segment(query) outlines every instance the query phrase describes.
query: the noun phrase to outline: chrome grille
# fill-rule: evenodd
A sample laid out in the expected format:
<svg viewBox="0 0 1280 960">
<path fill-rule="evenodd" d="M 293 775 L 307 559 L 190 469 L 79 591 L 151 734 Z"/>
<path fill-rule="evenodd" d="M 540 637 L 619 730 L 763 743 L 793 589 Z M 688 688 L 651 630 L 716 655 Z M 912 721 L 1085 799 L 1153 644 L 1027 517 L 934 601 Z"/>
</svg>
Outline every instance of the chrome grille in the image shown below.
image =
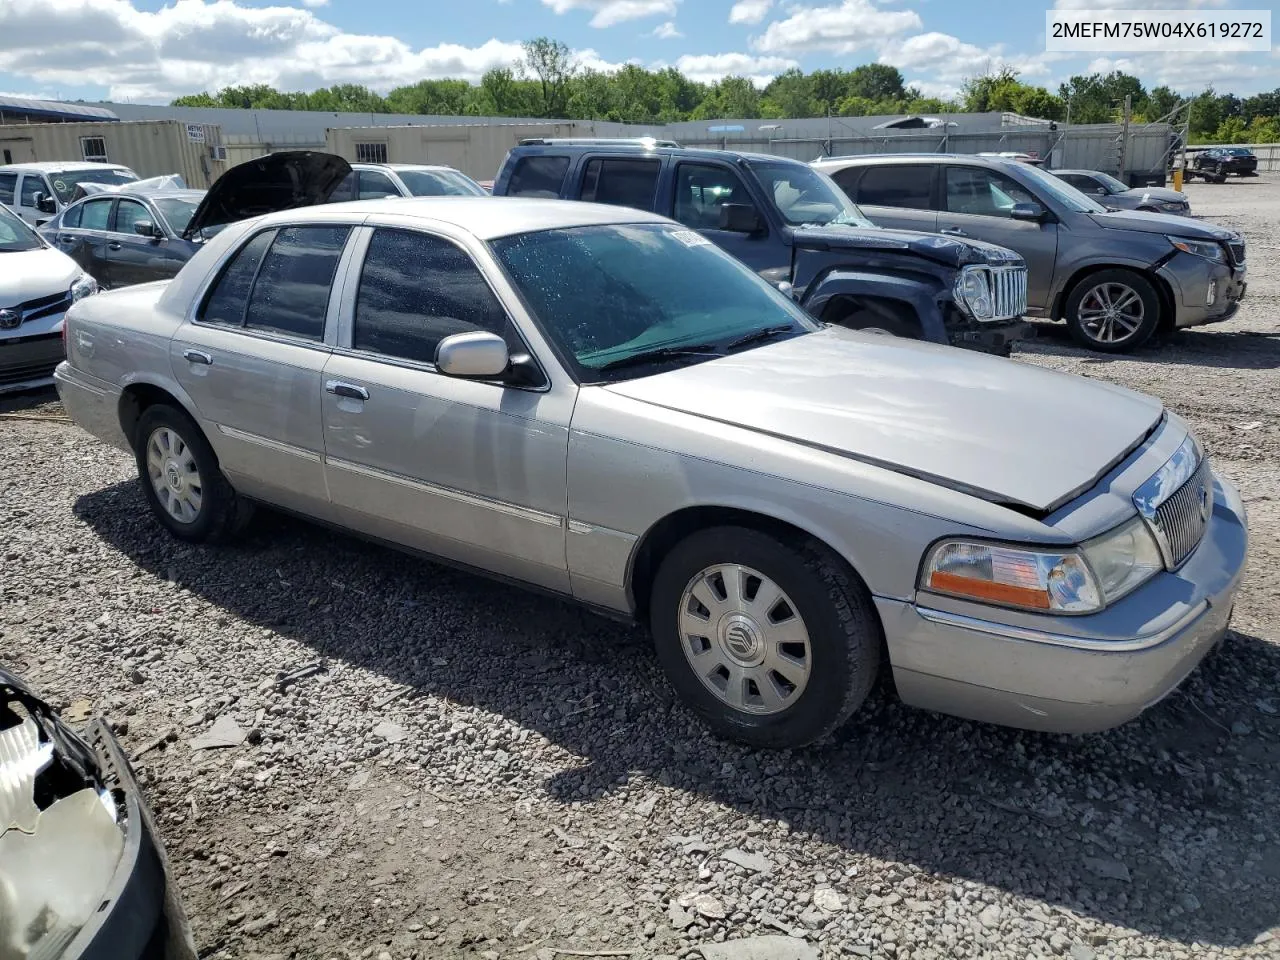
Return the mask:
<svg viewBox="0 0 1280 960">
<path fill-rule="evenodd" d="M 1193 476 L 1155 509 L 1155 524 L 1158 536 L 1166 553 L 1166 562 L 1171 566 L 1179 566 L 1199 544 L 1204 535 L 1212 508 L 1212 491 L 1207 460 L 1202 460 Z"/>
<path fill-rule="evenodd" d="M 1026 266 L 990 267 L 990 281 L 994 314 L 993 319 L 1000 320 L 1015 319 L 1024 315 L 1026 311 L 1027 289 L 1027 271 Z"/>
</svg>

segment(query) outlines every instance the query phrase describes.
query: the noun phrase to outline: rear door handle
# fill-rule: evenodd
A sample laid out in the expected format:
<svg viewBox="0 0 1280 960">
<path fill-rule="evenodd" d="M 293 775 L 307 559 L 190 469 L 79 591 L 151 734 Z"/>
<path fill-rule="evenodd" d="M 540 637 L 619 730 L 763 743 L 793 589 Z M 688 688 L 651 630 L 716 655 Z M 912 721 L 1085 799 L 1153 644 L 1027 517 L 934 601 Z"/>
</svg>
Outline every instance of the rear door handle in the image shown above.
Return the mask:
<svg viewBox="0 0 1280 960">
<path fill-rule="evenodd" d="M 212 365 L 213 361 L 211 355 L 202 351 L 191 349 L 186 349 L 183 354 L 184 358 L 191 363 L 205 365 Z"/>
<path fill-rule="evenodd" d="M 369 400 L 369 393 L 364 387 L 339 381 L 329 380 L 324 387 L 328 393 L 344 398 L 365 401 Z"/>
<path fill-rule="evenodd" d="M 110 241 L 107 245 L 107 249 L 114 251 L 120 250 L 122 248 L 122 244 L 117 241 Z"/>
<path fill-rule="evenodd" d="M 939 233 L 944 234 L 958 236 L 964 236 L 965 232 L 961 228 L 953 227 L 944 227 L 939 230 Z"/>
</svg>

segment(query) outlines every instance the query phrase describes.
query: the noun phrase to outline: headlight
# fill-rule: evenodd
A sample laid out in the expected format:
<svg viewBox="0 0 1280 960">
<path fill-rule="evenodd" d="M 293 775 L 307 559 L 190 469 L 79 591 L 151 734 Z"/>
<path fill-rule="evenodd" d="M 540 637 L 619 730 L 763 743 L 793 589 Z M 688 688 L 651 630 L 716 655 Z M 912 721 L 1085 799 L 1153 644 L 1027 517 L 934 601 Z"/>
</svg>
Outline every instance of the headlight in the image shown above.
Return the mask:
<svg viewBox="0 0 1280 960">
<path fill-rule="evenodd" d="M 1215 241 L 1199 241 L 1171 236 L 1167 238 L 1175 248 L 1183 252 L 1197 256 L 1216 262 L 1225 262 L 1226 254 L 1224 248 Z"/>
<path fill-rule="evenodd" d="M 1157 545 L 1144 521 L 1136 515 L 1128 522 L 1084 544 L 1083 553 L 1098 582 L 1106 603 L 1114 602 L 1140 586 L 1165 567 Z"/>
<path fill-rule="evenodd" d="M 1102 596 L 1094 577 L 1080 552 L 1073 548 L 1062 550 L 1015 547 L 972 541 L 955 540 L 941 542 L 930 551 L 923 568 L 920 585 L 922 589 L 985 603 L 1043 612 L 1088 613 L 1103 608 Z"/>
<path fill-rule="evenodd" d="M 73 303 L 98 292 L 98 284 L 92 277 L 86 274 L 83 274 L 73 282 L 70 288 L 70 292 Z"/>
<path fill-rule="evenodd" d="M 1127 595 L 1165 568 L 1158 546 L 1142 519 L 1137 516 L 1076 548 L 1060 549 L 1010 546 L 979 541 L 949 540 L 935 545 L 925 559 L 919 585 L 921 589 L 983 603 L 1035 611 L 1077 614 L 1095 612 Z"/>
<path fill-rule="evenodd" d="M 957 276 L 953 287 L 954 298 L 963 311 L 975 320 L 991 320 L 994 316 L 994 311 L 989 280 L 989 271 L 979 266 L 965 266 Z"/>
<path fill-rule="evenodd" d="M 1178 212 L 1186 210 L 1187 206 L 1184 202 L 1178 201 L 1166 201 L 1159 204 L 1160 208 L 1165 211 L 1172 212 Z"/>
</svg>

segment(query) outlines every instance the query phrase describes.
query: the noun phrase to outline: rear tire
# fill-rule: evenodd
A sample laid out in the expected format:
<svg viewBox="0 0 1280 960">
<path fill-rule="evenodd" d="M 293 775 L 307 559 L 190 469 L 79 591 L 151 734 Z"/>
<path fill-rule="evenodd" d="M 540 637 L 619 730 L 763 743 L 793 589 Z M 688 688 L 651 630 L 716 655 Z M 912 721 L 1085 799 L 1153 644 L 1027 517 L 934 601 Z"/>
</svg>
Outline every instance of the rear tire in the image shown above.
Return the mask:
<svg viewBox="0 0 1280 960">
<path fill-rule="evenodd" d="M 134 434 L 135 455 L 143 494 L 157 520 L 176 538 L 195 543 L 219 543 L 228 541 L 240 533 L 252 516 L 252 504 L 240 497 L 220 470 L 216 455 L 199 427 L 184 411 L 166 404 L 156 404 L 146 408 L 138 419 Z"/>
<path fill-rule="evenodd" d="M 1158 328 L 1161 305 L 1159 296 L 1150 281 L 1134 271 L 1119 268 L 1098 271 L 1084 278 L 1073 288 L 1065 303 L 1064 314 L 1071 336 L 1084 347 L 1104 353 L 1119 353 L 1133 350 L 1147 342 Z"/>
<path fill-rule="evenodd" d="M 798 748 L 829 736 L 863 703 L 879 673 L 883 633 L 868 590 L 859 577 L 829 549 L 813 540 L 791 544 L 754 529 L 729 526 L 698 531 L 677 545 L 660 564 L 651 594 L 650 623 L 658 657 L 674 689 L 718 736 L 764 749 Z"/>
</svg>

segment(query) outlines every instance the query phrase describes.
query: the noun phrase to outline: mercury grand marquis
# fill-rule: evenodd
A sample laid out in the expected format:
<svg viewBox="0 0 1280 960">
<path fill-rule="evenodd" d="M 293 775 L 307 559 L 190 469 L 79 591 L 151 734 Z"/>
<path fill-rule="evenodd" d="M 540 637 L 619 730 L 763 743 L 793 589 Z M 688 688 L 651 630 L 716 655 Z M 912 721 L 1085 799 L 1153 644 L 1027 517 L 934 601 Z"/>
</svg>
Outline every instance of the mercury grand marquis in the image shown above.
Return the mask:
<svg viewBox="0 0 1280 960">
<path fill-rule="evenodd" d="M 1186 423 L 1154 399 L 1115 386 L 953 348 L 825 326 L 700 235 L 660 216 L 603 205 L 527 199 L 433 198 L 311 206 L 230 224 L 172 280 L 86 298 L 71 309 L 57 385 L 68 412 L 87 430 L 135 455 L 143 493 L 160 525 L 184 541 L 222 541 L 240 530 L 258 502 L 648 624 L 669 682 L 716 733 L 770 749 L 800 745 L 828 736 L 857 710 L 883 668 L 906 703 L 984 721 L 1065 733 L 1102 730 L 1129 720 L 1174 689 L 1225 635 L 1246 554 L 1246 521 L 1239 493 L 1214 470 Z"/>
</svg>

